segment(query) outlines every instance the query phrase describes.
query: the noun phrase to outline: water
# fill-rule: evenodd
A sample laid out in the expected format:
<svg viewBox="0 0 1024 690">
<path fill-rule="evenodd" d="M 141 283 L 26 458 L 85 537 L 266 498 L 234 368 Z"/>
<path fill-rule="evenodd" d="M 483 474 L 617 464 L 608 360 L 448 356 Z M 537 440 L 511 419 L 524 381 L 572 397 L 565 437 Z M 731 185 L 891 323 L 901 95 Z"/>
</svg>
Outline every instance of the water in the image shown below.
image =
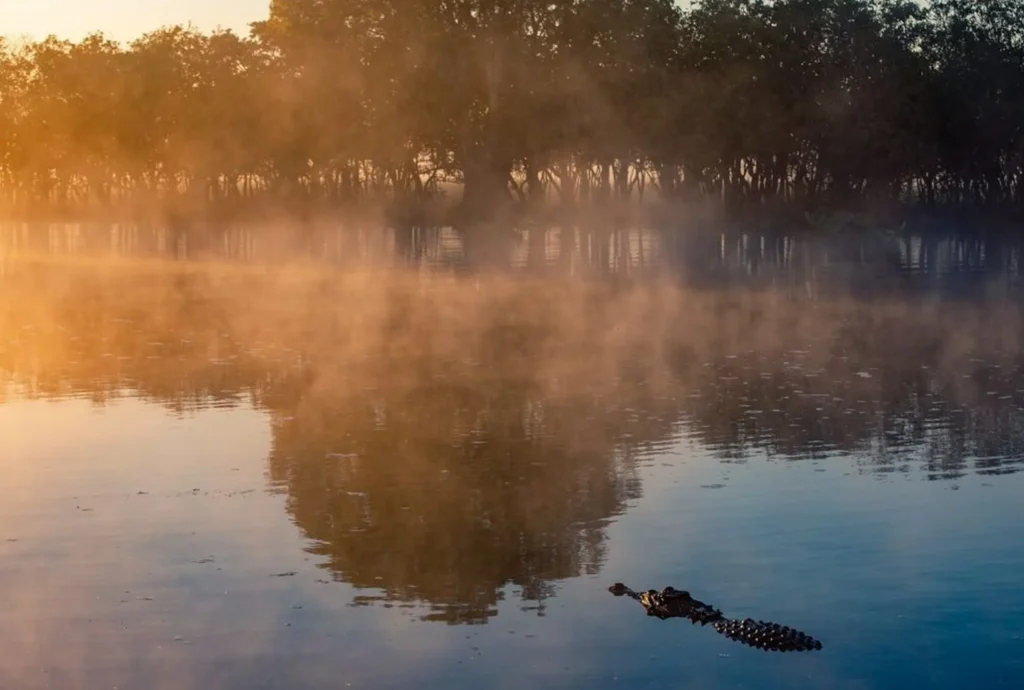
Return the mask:
<svg viewBox="0 0 1024 690">
<path fill-rule="evenodd" d="M 717 248 L 681 281 L 653 271 L 627 283 L 559 275 L 425 273 L 364 260 L 361 270 L 57 256 L 7 254 L 0 280 L 0 580 L 7 604 L 0 639 L 0 687 L 76 689 L 519 687 L 566 688 L 1019 688 L 1024 677 L 1024 589 L 1020 588 L 1024 425 L 1024 330 L 1013 262 L 977 267 L 879 269 L 877 260 L 824 262 L 821 251 L 798 244 L 754 268 Z M 734 617 L 766 618 L 803 629 L 825 642 L 820 653 L 774 654 L 749 649 L 686 621 L 649 619 L 637 603 L 607 593 L 615 580 L 638 588 L 682 587 Z M 880 274 L 896 278 L 858 290 Z"/>
</svg>

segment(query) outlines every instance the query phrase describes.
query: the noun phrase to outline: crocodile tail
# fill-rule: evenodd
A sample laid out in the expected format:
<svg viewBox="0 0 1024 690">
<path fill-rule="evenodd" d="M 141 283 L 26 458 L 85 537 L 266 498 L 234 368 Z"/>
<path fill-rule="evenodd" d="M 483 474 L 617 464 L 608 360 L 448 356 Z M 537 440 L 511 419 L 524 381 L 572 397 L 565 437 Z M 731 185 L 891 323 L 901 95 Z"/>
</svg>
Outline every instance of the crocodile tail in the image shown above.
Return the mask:
<svg viewBox="0 0 1024 690">
<path fill-rule="evenodd" d="M 821 642 L 798 630 L 767 621 L 756 621 L 748 618 L 742 620 L 724 619 L 713 624 L 716 631 L 728 638 L 750 646 L 768 651 L 805 651 L 820 650 L 822 646 Z"/>
</svg>

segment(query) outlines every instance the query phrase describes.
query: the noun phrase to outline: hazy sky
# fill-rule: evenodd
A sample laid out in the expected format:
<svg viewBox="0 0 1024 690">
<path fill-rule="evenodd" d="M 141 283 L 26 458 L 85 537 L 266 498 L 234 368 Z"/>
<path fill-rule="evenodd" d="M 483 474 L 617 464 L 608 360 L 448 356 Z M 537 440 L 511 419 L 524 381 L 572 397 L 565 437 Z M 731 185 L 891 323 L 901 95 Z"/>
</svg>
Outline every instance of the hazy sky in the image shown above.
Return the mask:
<svg viewBox="0 0 1024 690">
<path fill-rule="evenodd" d="M 271 0 L 0 0 L 0 35 L 15 37 L 25 35 L 38 40 L 52 33 L 62 38 L 79 39 L 91 32 L 101 30 L 111 39 L 130 40 L 164 25 L 192 23 L 204 32 L 220 26 L 247 34 L 249 22 L 266 18 Z"/>
</svg>

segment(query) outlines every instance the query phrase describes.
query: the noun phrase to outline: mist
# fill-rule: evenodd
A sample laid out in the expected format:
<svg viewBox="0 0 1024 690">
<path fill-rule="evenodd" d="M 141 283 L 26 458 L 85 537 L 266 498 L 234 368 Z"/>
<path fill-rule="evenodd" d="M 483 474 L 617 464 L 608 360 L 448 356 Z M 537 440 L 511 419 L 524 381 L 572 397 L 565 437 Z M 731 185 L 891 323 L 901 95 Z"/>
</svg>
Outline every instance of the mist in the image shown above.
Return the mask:
<svg viewBox="0 0 1024 690">
<path fill-rule="evenodd" d="M 299 263 L 292 267 L 71 258 L 57 264 L 28 257 L 8 261 L 0 305 L 4 369 L 25 396 L 46 396 L 85 391 L 98 402 L 123 394 L 124 387 L 180 410 L 211 400 L 254 400 L 259 406 L 283 396 L 302 409 L 365 407 L 385 415 L 388 405 L 406 406 L 444 382 L 464 403 L 483 407 L 498 391 L 518 391 L 514 425 L 542 424 L 547 405 L 613 404 L 613 410 L 659 401 L 706 420 L 709 429 L 739 424 L 732 433 L 776 420 L 781 426 L 797 414 L 831 418 L 830 443 L 868 443 L 876 422 L 842 414 L 861 402 L 889 415 L 921 404 L 921 396 L 939 395 L 951 406 L 1014 408 L 1014 403 L 997 403 L 992 391 L 1011 385 L 999 382 L 998 371 L 1015 377 L 1022 330 L 1020 306 L 1011 298 L 951 301 L 924 296 L 889 294 L 868 299 L 837 293 L 808 298 L 789 287 L 736 291 L 688 287 L 671 278 L 621 283 L 564 276 L 488 273 L 464 275 L 391 266 L 344 272 Z M 451 418 L 425 431 L 442 435 L 465 433 L 481 420 Z M 592 442 L 594 429 L 558 431 L 570 445 Z M 317 423 L 312 416 L 301 423 L 332 425 L 330 413 Z M 756 420 L 743 410 L 767 408 Z"/>
<path fill-rule="evenodd" d="M 243 219 L 365 218 L 398 226 L 452 224 L 479 235 L 482 221 L 615 214 L 623 219 L 656 208 L 752 218 L 763 224 L 801 225 L 808 211 L 865 213 L 868 226 L 958 213 L 991 224 L 1020 212 L 1021 188 L 1022 38 L 1019 4 L 1008 0 L 981 3 L 850 0 L 703 2 L 681 7 L 667 0 L 596 0 L 547 3 L 276 0 L 248 36 L 168 26 L 124 45 L 95 34 L 75 43 L 52 38 L 36 43 L 0 42 L 0 212 L 18 218 L 99 218 L 187 227 Z"/>
<path fill-rule="evenodd" d="M 94 33 L 81 41 L 0 39 L 0 455 L 6 485 L 0 512 L 0 580 L 13 601 L 0 656 L 0 683 L 25 688 L 159 687 L 168 689 L 455 685 L 607 688 L 681 678 L 712 688 L 864 685 L 958 687 L 992 673 L 1012 673 L 1021 601 L 1007 525 L 1020 520 L 1013 488 L 1024 466 L 1024 370 L 1019 241 L 1024 163 L 1024 10 L 1019 2 L 875 0 L 458 0 L 275 0 L 247 35 L 170 25 L 124 44 Z M 819 656 L 759 661 L 711 629 L 659 627 L 634 604 L 620 617 L 606 586 L 619 579 L 634 587 L 678 585 L 736 614 L 784 620 L 826 642 Z"/>
</svg>

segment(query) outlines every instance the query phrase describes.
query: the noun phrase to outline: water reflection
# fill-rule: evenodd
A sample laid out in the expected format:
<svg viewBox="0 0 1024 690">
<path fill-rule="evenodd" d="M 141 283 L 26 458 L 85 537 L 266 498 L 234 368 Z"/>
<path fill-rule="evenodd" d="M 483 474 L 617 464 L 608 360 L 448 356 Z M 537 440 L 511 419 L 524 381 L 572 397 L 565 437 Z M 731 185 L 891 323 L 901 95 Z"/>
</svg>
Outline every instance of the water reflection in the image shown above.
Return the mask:
<svg viewBox="0 0 1024 690">
<path fill-rule="evenodd" d="M 1015 305 L 991 305 L 979 324 L 974 310 L 946 308 L 939 314 L 921 306 L 876 307 L 874 323 L 850 316 L 830 332 L 826 315 L 821 320 L 824 331 L 793 335 L 794 350 L 745 351 L 706 362 L 701 368 L 688 370 L 693 376 L 686 416 L 691 433 L 729 462 L 745 462 L 753 455 L 797 459 L 842 454 L 855 458 L 863 470 L 878 473 L 919 473 L 930 479 L 955 479 L 970 471 L 991 474 L 1015 471 L 1024 443 L 1024 375 L 1021 358 L 1012 342 L 1019 332 L 1019 313 Z M 812 308 L 809 319 L 821 313 Z"/>
<path fill-rule="evenodd" d="M 360 587 L 380 589 L 380 599 L 421 600 L 433 605 L 429 620 L 478 623 L 496 614 L 498 598 L 507 583 L 515 586 L 529 606 L 542 613 L 554 581 L 597 571 L 605 556 L 603 527 L 607 518 L 622 511 L 626 501 L 640 497 L 633 458 L 609 438 L 628 423 L 612 411 L 570 400 L 545 400 L 525 386 L 501 385 L 483 388 L 450 372 L 445 377 L 401 392 L 386 386 L 354 398 L 327 395 L 313 402 L 308 398 L 276 415 L 270 471 L 272 481 L 288 493 L 295 522 L 318 544 L 312 548 L 336 577 Z"/>
<path fill-rule="evenodd" d="M 661 283 L 627 288 L 552 280 L 474 279 L 376 272 L 346 275 L 146 266 L 112 268 L 13 262 L 2 280 L 0 295 L 0 399 L 84 397 L 100 406 L 125 395 L 155 402 L 180 415 L 202 408 L 252 406 L 269 414 L 272 438 L 268 481 L 288 498 L 287 509 L 332 577 L 368 591 L 358 603 L 401 601 L 427 603 L 429 620 L 478 624 L 494 616 L 508 584 L 518 591 L 522 607 L 542 613 L 557 581 L 599 571 L 605 558 L 606 522 L 642 495 L 637 467 L 682 436 L 698 440 L 724 463 L 746 463 L 760 458 L 831 460 L 849 470 L 951 481 L 972 472 L 996 475 L 1020 470 L 1024 433 L 1021 310 L 1010 301 L 990 300 L 982 306 L 911 299 L 866 303 L 847 299 L 809 300 L 778 292 L 736 293 L 684 291 Z"/>
<path fill-rule="evenodd" d="M 274 481 L 304 483 L 300 476 L 337 470 L 330 453 L 354 454 L 362 458 L 351 472 L 391 472 L 375 465 L 403 465 L 399 477 L 434 482 L 443 468 L 462 481 L 455 465 L 501 467 L 496 458 L 516 458 L 505 479 L 555 485 L 593 460 L 596 474 L 624 472 L 618 459 L 664 445 L 685 430 L 727 459 L 741 460 L 757 450 L 787 460 L 851 452 L 876 471 L 921 469 L 930 477 L 1013 468 L 1021 445 L 1024 374 L 1017 344 L 1024 333 L 1019 305 L 1010 300 L 946 304 L 918 298 L 865 302 L 850 299 L 806 300 L 781 292 L 695 292 L 662 284 L 624 287 L 562 281 L 472 280 L 377 272 L 342 276 L 153 268 L 102 270 L 24 263 L 9 268 L 0 297 L 0 375 L 24 397 L 86 396 L 98 404 L 125 394 L 161 403 L 176 412 L 251 401 L 274 415 Z M 628 491 L 598 512 L 612 512 Z"/>
<path fill-rule="evenodd" d="M 1021 306 L 996 292 L 975 300 L 939 301 L 929 292 L 868 299 L 776 289 L 705 290 L 657 280 L 631 284 L 520 275 L 487 276 L 373 269 L 343 273 L 228 264 L 8 259 L 0 283 L 0 455 L 10 458 L 3 506 L 0 579 L 15 602 L 0 671 L 10 687 L 140 687 L 156 676 L 169 688 L 218 687 L 333 687 L 349 681 L 384 687 L 512 684 L 503 668 L 533 659 L 520 677 L 548 686 L 614 687 L 620 674 L 635 685 L 684 677 L 711 687 L 790 687 L 813 674 L 821 688 L 867 682 L 893 688 L 921 682 L 940 667 L 950 689 L 987 672 L 1014 673 L 1008 654 L 1021 608 L 1007 533 L 994 527 L 1020 518 L 1013 496 L 1024 443 Z M 606 586 L 617 578 L 641 586 L 685 586 L 736 613 L 774 617 L 814 631 L 829 642 L 826 654 L 778 665 L 746 656 L 710 635 L 662 626 L 609 606 Z M 957 665 L 953 649 L 974 661 Z"/>
<path fill-rule="evenodd" d="M 483 251 L 488 269 L 511 268 L 531 273 L 647 279 L 671 276 L 692 286 L 784 288 L 808 296 L 839 293 L 860 296 L 928 293 L 945 297 L 1020 295 L 1022 245 L 1013 235 L 972 233 L 968 227 L 932 226 L 926 234 L 895 233 L 867 228 L 857 232 L 827 232 L 796 221 L 788 232 L 771 231 L 683 214 L 648 224 L 630 224 L 598 216 L 560 225 L 525 224 L 497 233 L 506 240 L 497 249 L 499 256 Z M 278 264 L 299 261 L 350 267 L 370 264 L 428 270 L 472 268 L 480 249 L 469 237 L 450 227 L 387 227 L 377 220 L 321 219 L 291 226 L 281 223 L 229 225 L 199 224 L 185 227 L 124 223 L 0 223 L 0 275 L 5 255 L 96 256 L 184 261 L 209 260 L 248 264 Z"/>
</svg>

